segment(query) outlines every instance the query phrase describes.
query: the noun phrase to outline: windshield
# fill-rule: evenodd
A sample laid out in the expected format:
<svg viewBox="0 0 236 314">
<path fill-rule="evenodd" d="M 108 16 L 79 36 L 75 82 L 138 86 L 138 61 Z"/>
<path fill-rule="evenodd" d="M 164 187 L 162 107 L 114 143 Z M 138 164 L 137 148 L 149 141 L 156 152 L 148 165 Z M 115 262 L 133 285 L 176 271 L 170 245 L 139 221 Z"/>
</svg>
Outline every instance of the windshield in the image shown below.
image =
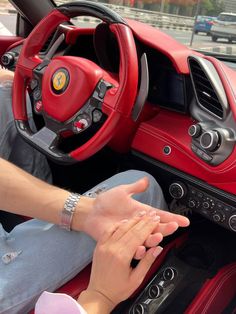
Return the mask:
<svg viewBox="0 0 236 314">
<path fill-rule="evenodd" d="M 100 1 L 116 11 L 125 18 L 131 18 L 151 25 L 160 29 L 164 32 L 173 37 L 178 41 L 196 50 L 209 53 L 236 56 L 236 0 L 110 0 Z M 82 26 L 87 27 L 89 23 L 94 25 L 95 21 L 87 19 L 87 20 L 80 18 L 77 22 Z M 57 5 L 71 1 L 54 0 Z"/>
<path fill-rule="evenodd" d="M 195 50 L 199 50 L 203 52 L 231 56 L 236 56 L 236 0 L 96 0 L 96 2 L 100 2 L 114 10 L 124 18 L 128 18 L 137 20 L 141 22 L 149 24 L 173 37 L 178 41 L 187 46 Z M 15 32 L 15 28 L 10 26 L 10 18 L 4 15 L 7 7 L 9 15 L 15 15 L 9 8 L 10 5 L 8 0 L 0 0 L 0 34 L 5 31 L 7 35 Z M 77 24 L 82 27 L 93 27 L 100 21 L 87 17 L 81 17 L 73 20 L 73 23 Z M 73 0 L 53 0 L 57 6 L 67 2 L 73 2 Z M 5 30 L 1 32 L 1 27 Z"/>
</svg>

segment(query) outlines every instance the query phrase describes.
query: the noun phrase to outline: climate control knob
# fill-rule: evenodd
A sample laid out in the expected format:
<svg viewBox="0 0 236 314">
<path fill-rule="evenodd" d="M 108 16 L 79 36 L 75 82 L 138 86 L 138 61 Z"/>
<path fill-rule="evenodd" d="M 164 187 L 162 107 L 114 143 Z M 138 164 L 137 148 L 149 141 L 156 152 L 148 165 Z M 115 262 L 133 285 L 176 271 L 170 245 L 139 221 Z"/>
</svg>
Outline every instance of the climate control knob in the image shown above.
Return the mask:
<svg viewBox="0 0 236 314">
<path fill-rule="evenodd" d="M 220 143 L 220 137 L 218 132 L 213 130 L 211 131 L 207 131 L 202 134 L 200 138 L 200 143 L 203 149 L 210 151 L 215 151 Z"/>
<path fill-rule="evenodd" d="M 175 199 L 180 199 L 184 197 L 186 193 L 187 189 L 185 185 L 183 183 L 179 182 L 175 182 L 171 184 L 169 188 L 169 192 L 171 196 Z"/>
<path fill-rule="evenodd" d="M 202 129 L 200 125 L 198 124 L 194 124 L 190 126 L 188 130 L 188 134 L 192 137 L 195 138 L 199 137 L 202 131 Z"/>
</svg>

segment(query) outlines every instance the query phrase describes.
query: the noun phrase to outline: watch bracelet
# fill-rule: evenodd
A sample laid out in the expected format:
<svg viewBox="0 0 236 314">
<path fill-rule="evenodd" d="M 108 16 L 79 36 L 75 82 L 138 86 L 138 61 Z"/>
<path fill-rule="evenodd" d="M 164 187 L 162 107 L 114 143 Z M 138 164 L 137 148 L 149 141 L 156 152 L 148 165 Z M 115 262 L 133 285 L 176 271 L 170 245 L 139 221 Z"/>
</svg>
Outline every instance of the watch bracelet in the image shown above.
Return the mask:
<svg viewBox="0 0 236 314">
<path fill-rule="evenodd" d="M 66 200 L 65 201 L 63 208 L 61 212 L 61 216 L 60 227 L 69 231 L 71 231 L 71 226 L 74 212 L 75 212 L 76 205 L 77 205 L 81 197 L 81 195 L 76 193 L 70 193 Z"/>
</svg>

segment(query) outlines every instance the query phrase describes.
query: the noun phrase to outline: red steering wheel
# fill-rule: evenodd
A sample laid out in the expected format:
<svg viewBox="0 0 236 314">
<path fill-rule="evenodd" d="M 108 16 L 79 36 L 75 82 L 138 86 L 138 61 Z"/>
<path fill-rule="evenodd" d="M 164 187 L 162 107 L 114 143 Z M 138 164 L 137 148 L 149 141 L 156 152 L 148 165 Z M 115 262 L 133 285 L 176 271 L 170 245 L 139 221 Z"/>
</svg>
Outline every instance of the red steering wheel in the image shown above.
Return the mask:
<svg viewBox="0 0 236 314">
<path fill-rule="evenodd" d="M 21 51 L 15 71 L 13 95 L 13 111 L 17 129 L 28 142 L 56 161 L 64 163 L 73 163 L 87 158 L 94 154 L 109 142 L 117 131 L 121 121 L 131 115 L 134 103 L 137 95 L 138 81 L 138 65 L 136 47 L 131 29 L 121 17 L 108 8 L 99 3 L 86 2 L 74 2 L 57 7 L 39 23 L 25 41 Z M 109 30 L 115 34 L 118 43 L 120 55 L 119 74 L 114 75 L 88 59 L 70 56 L 53 56 L 58 47 L 66 39 L 66 31 L 58 36 L 46 57 L 41 60 L 39 53 L 52 32 L 59 29 L 67 29 L 71 18 L 82 15 L 89 15 L 100 19 L 109 25 Z M 85 143 L 68 153 L 62 152 L 59 148 L 61 136 L 67 132 L 78 134 L 90 128 L 102 114 L 106 117 L 102 125 Z M 34 100 L 33 108 L 44 117 L 45 126 L 35 132 L 31 129 L 28 120 L 26 104 L 26 92 L 28 88 L 32 91 Z"/>
</svg>

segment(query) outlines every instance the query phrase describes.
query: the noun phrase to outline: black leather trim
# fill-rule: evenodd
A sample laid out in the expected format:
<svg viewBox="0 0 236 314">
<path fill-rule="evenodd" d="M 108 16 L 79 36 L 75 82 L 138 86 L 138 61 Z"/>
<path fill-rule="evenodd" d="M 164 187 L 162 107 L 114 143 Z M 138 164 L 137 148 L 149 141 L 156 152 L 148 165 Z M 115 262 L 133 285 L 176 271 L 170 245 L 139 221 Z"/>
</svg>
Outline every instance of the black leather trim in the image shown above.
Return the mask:
<svg viewBox="0 0 236 314">
<path fill-rule="evenodd" d="M 127 25 L 127 24 L 120 15 L 115 12 L 107 7 L 99 3 L 96 3 L 88 1 L 75 1 L 77 2 L 68 3 L 57 7 L 58 10 L 63 14 L 71 18 L 82 15 L 95 17 L 109 24 L 118 23 L 122 24 Z"/>
</svg>

